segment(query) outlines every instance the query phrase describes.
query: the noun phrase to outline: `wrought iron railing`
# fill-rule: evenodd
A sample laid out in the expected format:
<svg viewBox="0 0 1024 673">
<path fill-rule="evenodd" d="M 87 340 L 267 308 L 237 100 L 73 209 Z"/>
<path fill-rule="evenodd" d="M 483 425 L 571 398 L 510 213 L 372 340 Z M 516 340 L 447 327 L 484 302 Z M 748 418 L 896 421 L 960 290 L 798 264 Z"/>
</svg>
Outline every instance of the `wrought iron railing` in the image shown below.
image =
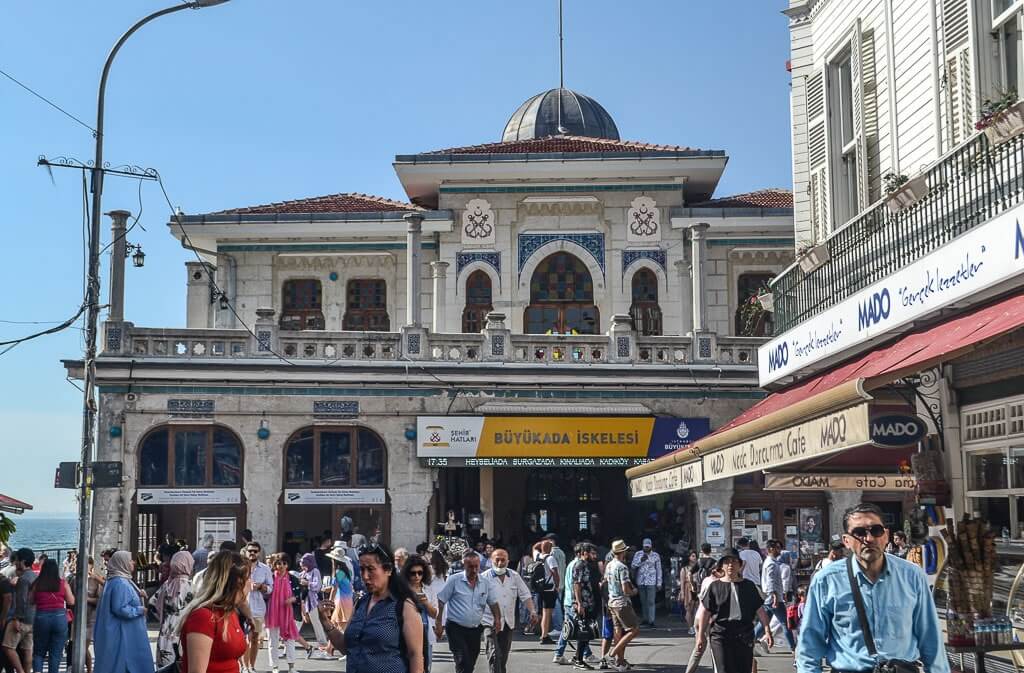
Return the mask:
<svg viewBox="0 0 1024 673">
<path fill-rule="evenodd" d="M 1019 136 L 997 146 L 990 146 L 984 133 L 979 133 L 950 152 L 924 172 L 929 192 L 916 203 L 895 213 L 891 212 L 883 199 L 834 232 L 825 242 L 829 255 L 829 260 L 809 273 L 804 273 L 796 263 L 773 281 L 775 335 L 781 334 L 933 251 L 1021 202 L 1024 197 L 1024 136 Z"/>
</svg>

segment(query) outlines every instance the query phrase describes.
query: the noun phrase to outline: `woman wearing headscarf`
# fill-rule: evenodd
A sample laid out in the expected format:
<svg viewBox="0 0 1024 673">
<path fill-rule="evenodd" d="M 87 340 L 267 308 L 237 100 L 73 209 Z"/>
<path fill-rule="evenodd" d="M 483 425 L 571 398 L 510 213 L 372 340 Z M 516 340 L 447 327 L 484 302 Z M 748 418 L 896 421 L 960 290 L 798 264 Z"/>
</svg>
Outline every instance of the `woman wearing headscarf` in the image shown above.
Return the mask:
<svg viewBox="0 0 1024 673">
<path fill-rule="evenodd" d="M 302 599 L 302 610 L 304 619 L 308 619 L 313 628 L 317 641 L 322 648 L 327 646 L 328 642 L 320 617 L 318 609 L 320 602 L 320 592 L 322 588 L 322 578 L 317 566 L 314 553 L 307 553 L 302 556 L 300 563 L 301 571 L 299 577 L 301 586 L 305 591 L 305 595 Z"/>
<path fill-rule="evenodd" d="M 181 612 L 192 598 L 190 577 L 194 566 L 194 559 L 191 553 L 184 551 L 178 551 L 171 557 L 170 564 L 169 577 L 149 602 L 155 609 L 160 627 L 157 643 L 157 666 L 162 667 L 172 663 L 176 660 L 175 647 L 179 644 L 178 627 Z"/>
<path fill-rule="evenodd" d="M 95 656 L 94 673 L 153 673 L 154 666 L 149 644 L 145 620 L 146 609 L 143 604 L 142 593 L 132 579 L 135 564 L 129 552 L 122 550 L 114 553 L 107 564 L 107 577 L 96 613 L 96 623 L 94 629 L 94 644 Z"/>
</svg>

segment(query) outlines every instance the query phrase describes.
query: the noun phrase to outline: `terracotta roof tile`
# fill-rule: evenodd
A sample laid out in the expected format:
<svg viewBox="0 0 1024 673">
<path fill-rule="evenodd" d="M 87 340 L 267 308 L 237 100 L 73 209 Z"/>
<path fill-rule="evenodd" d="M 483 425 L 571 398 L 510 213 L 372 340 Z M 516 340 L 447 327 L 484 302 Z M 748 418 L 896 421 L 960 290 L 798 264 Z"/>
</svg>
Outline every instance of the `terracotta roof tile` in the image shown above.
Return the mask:
<svg viewBox="0 0 1024 673">
<path fill-rule="evenodd" d="M 415 211 L 424 209 L 416 205 L 376 196 L 358 193 L 341 193 L 316 197 L 217 211 L 207 215 L 258 214 L 289 214 L 380 212 L 397 211 Z"/>
<path fill-rule="evenodd" d="M 689 152 L 700 151 L 693 148 L 668 145 L 660 145 L 631 141 L 605 139 L 581 136 L 549 136 L 547 137 L 516 141 L 490 143 L 432 151 L 424 154 L 510 154 L 533 153 L 587 153 L 592 152 L 623 153 L 649 151 Z"/>
<path fill-rule="evenodd" d="M 770 188 L 736 195 L 728 196 L 688 205 L 695 208 L 793 208 L 793 195 L 791 190 L 775 188 Z"/>
</svg>

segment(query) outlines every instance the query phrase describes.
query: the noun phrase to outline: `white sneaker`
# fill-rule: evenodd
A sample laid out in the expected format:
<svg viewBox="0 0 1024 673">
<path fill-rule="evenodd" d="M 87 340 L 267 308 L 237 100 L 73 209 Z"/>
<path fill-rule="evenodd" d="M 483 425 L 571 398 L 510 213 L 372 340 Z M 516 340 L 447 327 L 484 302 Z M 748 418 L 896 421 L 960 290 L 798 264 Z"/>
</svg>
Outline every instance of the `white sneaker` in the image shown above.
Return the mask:
<svg viewBox="0 0 1024 673">
<path fill-rule="evenodd" d="M 629 670 L 629 665 L 625 663 L 621 664 L 614 662 L 610 662 L 610 665 L 613 670 L 621 672 Z"/>
<path fill-rule="evenodd" d="M 688 635 L 690 636 L 694 636 L 697 634 L 696 633 L 695 629 L 691 627 L 691 628 L 688 629 Z"/>
<path fill-rule="evenodd" d="M 601 663 L 601 658 L 593 654 L 591 654 L 585 657 L 585 661 L 590 664 L 594 664 L 595 665 Z"/>
<path fill-rule="evenodd" d="M 560 665 L 567 665 L 571 663 L 569 659 L 567 659 L 564 655 L 560 656 L 557 655 L 553 657 L 552 663 Z"/>
<path fill-rule="evenodd" d="M 556 630 L 553 630 L 548 633 L 548 637 L 552 638 L 553 639 L 557 639 L 561 636 L 561 632 Z"/>
</svg>

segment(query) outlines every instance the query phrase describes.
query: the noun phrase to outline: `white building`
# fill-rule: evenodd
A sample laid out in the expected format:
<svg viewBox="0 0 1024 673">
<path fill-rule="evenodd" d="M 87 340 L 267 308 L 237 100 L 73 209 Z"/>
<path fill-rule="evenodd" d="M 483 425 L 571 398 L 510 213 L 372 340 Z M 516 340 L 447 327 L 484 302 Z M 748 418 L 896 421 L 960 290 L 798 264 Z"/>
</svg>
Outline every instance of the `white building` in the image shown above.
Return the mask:
<svg viewBox="0 0 1024 673">
<path fill-rule="evenodd" d="M 326 529 L 338 536 L 340 516 L 349 514 L 365 534 L 380 531 L 395 544 L 410 546 L 427 539 L 446 510 L 507 542 L 525 539 L 531 521 L 571 538 L 587 527 L 598 537 L 642 531 L 655 509 L 672 513 L 661 522 L 663 539 L 696 534 L 693 494 L 630 504 L 622 469 L 670 451 L 732 418 L 758 400 L 756 353 L 771 320 L 751 298 L 793 260 L 792 196 L 778 189 L 714 199 L 727 159 L 725 152 L 623 141 L 608 113 L 591 99 L 567 90 L 553 90 L 528 100 L 511 118 L 500 142 L 395 157 L 395 171 L 411 201 L 399 202 L 358 194 L 339 194 L 171 219 L 169 232 L 197 254 L 187 262 L 187 325 L 144 329 L 126 320 L 116 282 L 97 368 L 101 397 L 99 458 L 124 461 L 124 488 L 97 492 L 96 543 L 150 553 L 165 531 L 193 541 L 208 529 L 228 538 L 249 527 L 265 547 L 301 546 Z"/>
<path fill-rule="evenodd" d="M 978 511 L 1013 538 L 1024 538 L 1024 486 L 1015 463 L 1024 429 L 1024 351 L 1020 347 L 1024 322 L 1024 235 L 1021 223 L 1024 193 L 1024 116 L 1020 104 L 993 116 L 988 103 L 1009 90 L 1024 91 L 1024 49 L 1021 42 L 1024 2 L 1009 0 L 792 0 L 790 4 L 794 213 L 797 261 L 772 281 L 775 335 L 759 352 L 759 383 L 773 392 L 766 399 L 690 449 L 629 471 L 640 482 L 675 465 L 701 465 L 703 488 L 732 496 L 733 519 L 767 512 L 774 516 L 767 532 L 804 551 L 820 552 L 824 534 L 839 533 L 842 510 L 862 498 L 881 503 L 892 526 L 902 528 L 914 504 L 952 504 L 957 513 Z M 816 519 L 809 539 L 802 532 L 809 517 Z M 911 464 L 917 487 L 903 474 Z M 792 478 L 797 471 L 815 478 Z"/>
</svg>

